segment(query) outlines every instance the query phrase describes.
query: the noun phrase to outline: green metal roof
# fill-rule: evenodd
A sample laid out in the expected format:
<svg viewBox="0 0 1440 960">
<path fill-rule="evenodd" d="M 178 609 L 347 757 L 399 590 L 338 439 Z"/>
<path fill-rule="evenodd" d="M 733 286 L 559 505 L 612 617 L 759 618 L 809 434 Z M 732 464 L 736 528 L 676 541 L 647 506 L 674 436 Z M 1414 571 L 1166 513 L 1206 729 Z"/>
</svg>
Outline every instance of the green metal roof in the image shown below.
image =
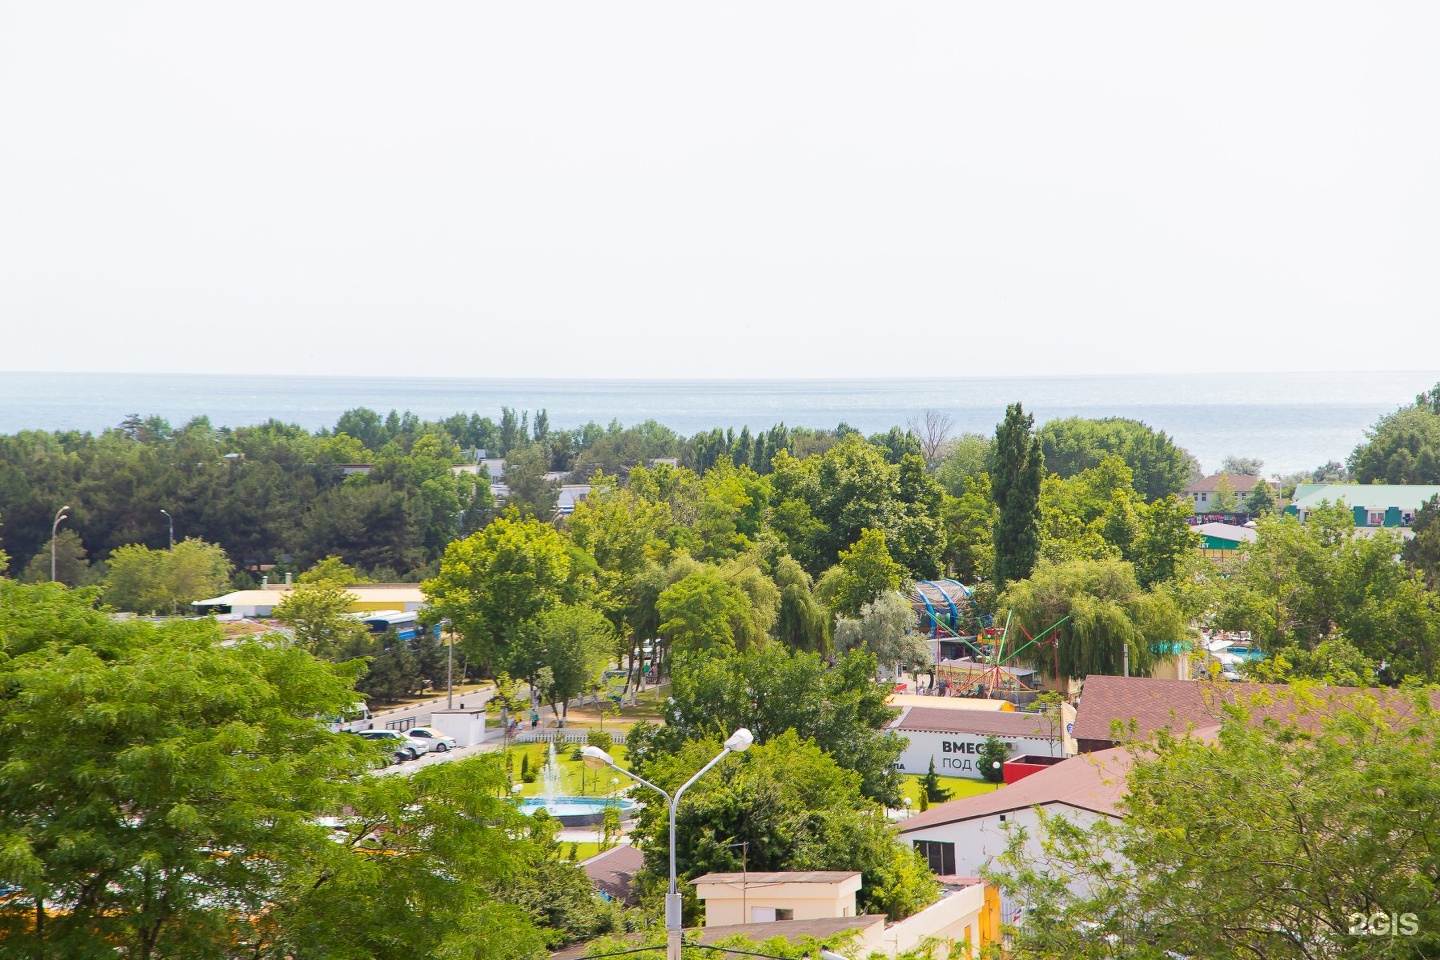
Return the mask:
<svg viewBox="0 0 1440 960">
<path fill-rule="evenodd" d="M 1372 511 L 1393 507 L 1412 514 L 1416 512 L 1424 502 L 1435 496 L 1440 496 L 1440 485 L 1362 484 L 1334 484 L 1314 485 L 1306 484 L 1311 488 L 1302 495 L 1299 487 L 1292 505 L 1300 510 L 1312 511 L 1326 501 L 1332 505 L 1342 501 L 1350 507 L 1360 506 Z"/>
</svg>

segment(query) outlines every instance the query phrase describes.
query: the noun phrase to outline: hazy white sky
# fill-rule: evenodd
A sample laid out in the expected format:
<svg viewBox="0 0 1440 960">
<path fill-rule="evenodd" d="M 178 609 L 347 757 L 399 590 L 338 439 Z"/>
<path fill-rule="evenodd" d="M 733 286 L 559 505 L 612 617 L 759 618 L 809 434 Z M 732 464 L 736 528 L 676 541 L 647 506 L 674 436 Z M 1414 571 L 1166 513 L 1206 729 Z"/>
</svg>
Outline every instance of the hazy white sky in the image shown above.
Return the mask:
<svg viewBox="0 0 1440 960">
<path fill-rule="evenodd" d="M 0 6 L 0 370 L 309 372 L 524 376 L 788 376 L 1417 368 L 1440 355 L 1440 4 L 799 3 L 8 3 Z"/>
</svg>

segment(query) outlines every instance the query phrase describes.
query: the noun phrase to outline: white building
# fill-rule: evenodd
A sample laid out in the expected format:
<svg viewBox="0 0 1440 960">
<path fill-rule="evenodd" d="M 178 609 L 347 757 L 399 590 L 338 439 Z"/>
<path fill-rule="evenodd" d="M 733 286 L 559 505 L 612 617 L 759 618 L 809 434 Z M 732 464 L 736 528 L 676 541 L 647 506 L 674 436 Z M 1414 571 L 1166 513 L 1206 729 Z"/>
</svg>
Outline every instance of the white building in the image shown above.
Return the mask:
<svg viewBox="0 0 1440 960">
<path fill-rule="evenodd" d="M 901 839 L 914 845 L 937 876 L 976 875 L 1007 849 L 1015 825 L 1026 828 L 1028 856 L 1038 861 L 1042 856 L 1037 808 L 1051 815 L 1062 815 L 1084 829 L 1103 817 L 1118 821 L 1123 816 L 1119 807 L 1132 756 L 1124 747 L 1075 756 L 994 791 L 943 803 L 900 822 Z M 1014 905 L 1002 902 L 1003 920 L 1014 922 Z"/>
<path fill-rule="evenodd" d="M 1056 718 L 1048 715 L 1016 711 L 986 711 L 923 706 L 904 707 L 890 728 L 907 741 L 897 766 L 904 773 L 926 774 L 933 759 L 936 774 L 983 780 L 978 761 L 980 751 L 989 736 L 997 736 L 1006 743 L 1008 754 L 1033 754 L 1048 756 L 1066 756 L 1075 753 L 1074 741 L 1065 732 L 1074 711 Z"/>
</svg>

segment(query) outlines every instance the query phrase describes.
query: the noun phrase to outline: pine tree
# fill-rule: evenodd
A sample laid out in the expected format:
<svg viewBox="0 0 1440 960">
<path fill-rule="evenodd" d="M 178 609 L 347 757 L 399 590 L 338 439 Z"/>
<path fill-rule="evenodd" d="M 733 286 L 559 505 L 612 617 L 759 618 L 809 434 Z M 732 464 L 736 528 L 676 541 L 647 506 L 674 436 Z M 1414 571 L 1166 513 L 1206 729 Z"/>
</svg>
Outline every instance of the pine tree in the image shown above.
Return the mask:
<svg viewBox="0 0 1440 960">
<path fill-rule="evenodd" d="M 935 767 L 933 756 L 930 760 L 928 771 L 921 783 L 924 799 L 930 803 L 942 803 L 949 799 L 950 791 L 941 786 Z"/>
<path fill-rule="evenodd" d="M 1044 473 L 1044 457 L 1038 437 L 1032 436 L 1033 415 L 1025 414 L 1021 404 L 1008 405 L 1005 419 L 997 427 L 990 462 L 992 497 L 999 511 L 994 530 L 995 567 L 994 580 L 996 592 L 1003 590 L 1008 582 L 1027 578 L 1035 565 L 1039 552 L 1040 488 Z"/>
</svg>

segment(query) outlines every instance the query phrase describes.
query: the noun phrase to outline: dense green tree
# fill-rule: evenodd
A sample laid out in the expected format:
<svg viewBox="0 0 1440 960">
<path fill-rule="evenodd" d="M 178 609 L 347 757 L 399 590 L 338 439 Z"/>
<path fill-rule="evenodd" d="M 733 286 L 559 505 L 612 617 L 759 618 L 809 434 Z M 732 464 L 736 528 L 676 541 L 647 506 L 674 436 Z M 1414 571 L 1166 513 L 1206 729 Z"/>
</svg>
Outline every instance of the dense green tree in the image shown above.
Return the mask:
<svg viewBox="0 0 1440 960">
<path fill-rule="evenodd" d="M 1056 630 L 1058 649 L 1032 647 L 1028 657 L 1041 674 L 1054 675 L 1057 664 L 1061 676 L 1078 680 L 1090 674 L 1121 675 L 1127 650 L 1130 676 L 1147 676 L 1160 656 L 1187 653 L 1189 638 L 1187 619 L 1176 601 L 1167 592 L 1142 590 L 1131 565 L 1121 560 L 1073 560 L 1061 564 L 1039 564 L 1030 578 L 1010 585 L 1000 599 L 1000 605 L 1013 616 L 1012 629 L 1022 629 L 1033 638 L 1063 620 Z"/>
<path fill-rule="evenodd" d="M 1311 651 L 1327 639 L 1342 635 L 1372 661 L 1387 663 L 1385 678 L 1395 682 L 1408 676 L 1433 679 L 1440 664 L 1440 597 L 1426 587 L 1422 576 L 1397 559 L 1402 550 L 1400 537 L 1385 529 L 1366 537 L 1354 536 L 1353 514 L 1343 503 L 1311 511 L 1303 523 L 1290 516 L 1261 518 L 1257 523 L 1257 540 L 1242 547 L 1243 562 L 1230 570 L 1219 591 L 1214 620 L 1223 629 L 1249 630 L 1261 647 L 1271 653 L 1293 646 Z"/>
<path fill-rule="evenodd" d="M 1410 567 L 1422 576 L 1427 586 L 1432 590 L 1440 589 L 1440 496 L 1431 498 L 1421 505 L 1414 517 L 1411 529 L 1413 537 L 1405 542 L 1402 548 L 1402 557 Z"/>
<path fill-rule="evenodd" d="M 857 436 L 849 436 L 819 456 L 800 460 L 785 454 L 772 460 L 772 521 L 792 554 L 812 575 L 837 563 L 840 552 L 855 543 L 866 529 L 893 532 L 899 511 L 899 471 L 878 449 Z"/>
<path fill-rule="evenodd" d="M 763 642 L 764 635 L 755 631 L 751 613 L 751 603 L 744 591 L 722 577 L 713 568 L 704 568 L 690 573 L 661 592 L 656 602 L 659 630 L 676 652 L 702 650 L 722 654 L 735 649 L 744 649 Z"/>
<path fill-rule="evenodd" d="M 324 659 L 334 660 L 366 648 L 370 630 L 364 624 L 349 612 L 358 598 L 336 581 L 322 580 L 301 584 L 283 596 L 273 611 L 274 618 L 290 628 L 297 642 L 310 652 Z"/>
<path fill-rule="evenodd" d="M 1124 820 L 1101 819 L 1086 829 L 1065 816 L 1041 815 L 1041 830 L 1029 837 L 1017 831 L 998 871 L 1007 896 L 1033 906 L 1013 945 L 1019 959 L 1135 957 L 1262 957 L 1282 960 L 1419 958 L 1440 953 L 1440 913 L 1432 883 L 1435 847 L 1440 843 L 1440 781 L 1432 773 L 1440 757 L 1440 720 L 1426 692 L 1384 706 L 1369 696 L 1345 697 L 1333 702 L 1298 689 L 1290 716 L 1252 723 L 1244 707 L 1226 713 L 1217 736 L 1160 739 L 1135 755 L 1127 777 Z M 1406 914 L 1414 920 L 1403 932 L 1393 929 Z"/>
<path fill-rule="evenodd" d="M 973 481 L 987 474 L 991 448 L 991 438 L 981 434 L 965 433 L 955 440 L 935 471 L 936 479 L 952 497 L 962 497 L 969 481 Z"/>
<path fill-rule="evenodd" d="M 994 735 L 988 735 L 981 746 L 976 763 L 984 780 L 993 783 L 1002 783 L 1004 778 L 1003 764 L 1009 758 L 1009 750 L 1001 739 Z"/>
<path fill-rule="evenodd" d="M 1122 418 L 1087 419 L 1069 418 L 1049 421 L 1036 434 L 1047 467 L 1064 480 L 1095 467 L 1108 456 L 1119 456 L 1132 471 L 1135 488 L 1148 502 L 1181 493 L 1193 472 L 1198 473 L 1192 457 L 1163 432 L 1157 431 L 1141 422 Z"/>
<path fill-rule="evenodd" d="M 549 459 L 542 447 L 537 444 L 530 444 L 510 451 L 507 455 L 504 481 L 509 492 L 506 499 L 506 507 L 518 510 L 522 516 L 534 517 L 549 521 L 554 512 L 561 483 L 545 477 L 550 467 Z"/>
<path fill-rule="evenodd" d="M 927 473 L 923 459 L 919 455 L 907 454 L 901 458 L 898 474 L 897 509 L 892 529 L 893 555 L 912 579 L 931 579 L 939 575 L 947 540 L 943 517 L 944 490 L 935 479 Z"/>
<path fill-rule="evenodd" d="M 1140 509 L 1139 528 L 1129 550 L 1123 554 L 1134 566 L 1140 585 L 1147 588 L 1176 580 L 1190 558 L 1194 558 L 1200 543 L 1200 536 L 1192 531 L 1189 524 L 1191 509 L 1189 503 L 1176 497 L 1167 497 L 1149 503 Z"/>
<path fill-rule="evenodd" d="M 356 585 L 370 582 L 359 571 L 345 563 L 338 557 L 331 555 L 322 559 L 300 574 L 296 579 L 297 584 L 313 584 L 327 581 L 341 585 Z"/>
<path fill-rule="evenodd" d="M 1435 390 L 1420 395 L 1414 405 L 1407 406 L 1383 417 L 1366 435 L 1366 440 L 1356 447 L 1348 459 L 1349 471 L 1359 483 L 1424 484 L 1440 483 L 1440 415 L 1433 398 L 1440 394 L 1440 383 Z"/>
<path fill-rule="evenodd" d="M 988 474 L 982 473 L 975 477 L 964 479 L 959 496 L 946 496 L 942 502 L 941 512 L 946 538 L 943 560 L 959 580 L 972 582 L 991 573 L 994 568 L 993 534 L 998 514 L 991 499 Z"/>
<path fill-rule="evenodd" d="M 950 791 L 944 788 L 941 784 L 935 769 L 934 756 L 930 760 L 927 773 L 921 780 L 921 789 L 927 805 L 931 804 L 942 803 L 950 799 Z"/>
<path fill-rule="evenodd" d="M 862 531 L 856 543 L 849 549 L 841 551 L 838 563 L 821 578 L 816 587 L 817 593 L 831 610 L 840 616 L 857 617 L 864 606 L 885 593 L 899 589 L 904 577 L 904 569 L 890 557 L 885 532 L 867 529 Z"/>
<path fill-rule="evenodd" d="M 1240 501 L 1233 484 L 1228 474 L 1222 472 L 1211 495 L 1208 508 L 1205 512 L 1217 514 L 1230 514 L 1239 512 L 1240 506 Z"/>
<path fill-rule="evenodd" d="M 746 726 L 761 743 L 791 729 L 824 745 L 842 766 L 859 774 L 864 795 L 893 808 L 899 803 L 899 777 L 894 768 L 903 744 L 885 729 L 896 711 L 887 706 L 888 687 L 875 682 L 876 660 L 866 652 L 842 655 L 831 669 L 818 654 L 787 650 L 775 643 L 721 660 L 698 655 L 680 656 L 673 672 L 672 701 L 665 725 L 656 731 L 654 742 L 659 751 L 674 751 L 687 741 Z M 631 756 L 638 763 L 648 763 L 642 753 L 632 749 Z"/>
<path fill-rule="evenodd" d="M 928 640 L 916 630 L 916 615 L 910 602 L 894 591 L 888 591 L 862 606 L 856 618 L 840 618 L 835 627 L 835 641 L 837 648 L 847 651 L 862 649 L 873 655 L 881 666 L 896 669 L 928 667 L 933 661 Z"/>
<path fill-rule="evenodd" d="M 192 601 L 214 597 L 224 592 L 229 583 L 232 567 L 223 550 L 217 546 L 191 537 L 176 544 L 173 551 L 152 550 L 139 544 L 122 547 L 113 552 L 109 562 L 105 590 L 106 601 L 121 609 L 144 614 L 182 612 L 190 613 Z"/>
<path fill-rule="evenodd" d="M 227 957 L 253 918 L 282 893 L 275 880 L 302 868 L 328 842 L 314 818 L 334 797 L 334 780 L 361 770 L 364 752 L 358 742 L 332 735 L 313 719 L 354 702 L 346 672 L 330 668 L 299 649 L 252 641 L 224 645 L 212 624 L 183 621 L 161 629 L 142 622 L 117 623 L 89 606 L 95 594 L 0 581 L 0 766 L 0 842 L 5 880 L 21 889 L 0 912 L 0 939 L 16 957 Z M 55 749 L 56 730 L 65 730 L 66 749 Z"/>
<path fill-rule="evenodd" d="M 613 627 L 603 614 L 592 608 L 563 604 L 545 609 L 521 625 L 507 652 L 507 668 L 510 673 L 540 687 L 539 693 L 550 702 L 553 711 L 562 717 L 568 715 L 568 701 L 596 689 L 600 675 L 613 659 L 616 645 Z"/>
<path fill-rule="evenodd" d="M 843 768 L 814 742 L 788 730 L 731 758 L 689 790 L 677 813 L 677 865 L 689 912 L 694 913 L 693 888 L 683 881 L 712 871 L 737 872 L 741 865 L 738 843 L 746 844 L 745 865 L 750 870 L 858 870 L 863 876 L 857 903 L 866 912 L 881 912 L 900 920 L 929 904 L 938 892 L 934 879 L 913 849 L 898 842 L 881 806 L 862 797 L 860 775 Z M 707 739 L 687 742 L 677 752 L 658 754 L 645 765 L 646 776 L 662 788 L 674 790 L 719 751 L 719 742 Z M 641 883 L 652 888 L 668 873 L 669 826 L 663 804 L 647 804 L 634 831 L 646 853 L 646 871 Z"/>
<path fill-rule="evenodd" d="M 422 586 L 436 615 L 450 619 L 471 661 L 493 672 L 503 663 L 503 650 L 523 622 L 568 597 L 572 562 L 565 540 L 551 525 L 510 513 L 473 535 L 448 545 L 437 576 Z"/>
<path fill-rule="evenodd" d="M 774 581 L 781 594 L 775 628 L 775 637 L 795 650 L 820 651 L 829 648 L 829 613 L 814 592 L 813 583 L 808 573 L 788 553 L 779 557 L 774 564 Z"/>
<path fill-rule="evenodd" d="M 1044 455 L 1038 438 L 1031 435 L 1033 416 L 1024 413 L 1021 404 L 1008 405 L 1005 418 L 997 427 L 989 467 L 992 499 L 998 510 L 993 536 L 995 563 L 993 579 L 997 590 L 1002 590 L 1009 581 L 1027 578 L 1039 556 L 1040 490 L 1045 473 Z"/>
<path fill-rule="evenodd" d="M 1285 648 L 1262 660 L 1250 662 L 1244 667 L 1247 677 L 1264 683 L 1285 683 L 1297 680 L 1312 680 L 1328 685 L 1355 687 L 1375 686 L 1376 665 L 1350 643 L 1341 637 L 1334 637 L 1320 642 L 1313 650 L 1297 647 Z"/>
<path fill-rule="evenodd" d="M 1248 476 L 1259 477 L 1263 469 L 1263 461 L 1257 458 L 1229 455 L 1222 460 L 1221 467 L 1222 472 L 1237 476 Z"/>
<path fill-rule="evenodd" d="M 87 552 L 79 535 L 72 530 L 61 529 L 54 540 L 54 569 L 57 581 L 71 587 L 89 583 L 91 578 L 90 564 Z M 49 542 L 42 551 L 32 557 L 21 575 L 22 580 L 32 583 L 46 582 L 51 579 L 52 567 L 52 555 Z"/>
<path fill-rule="evenodd" d="M 337 556 L 346 564 L 366 569 L 387 568 L 398 570 L 411 570 L 419 566 L 424 557 L 423 531 L 419 529 L 423 510 L 418 498 L 407 494 L 404 488 L 382 482 L 371 482 L 362 476 L 357 476 L 321 495 L 306 513 L 295 538 L 296 557 L 303 566 L 317 563 L 327 556 Z"/>
<path fill-rule="evenodd" d="M 1256 515 L 1262 515 L 1270 512 L 1274 509 L 1275 503 L 1274 491 L 1268 482 L 1260 480 L 1245 497 L 1242 505 L 1245 512 Z"/>
</svg>

